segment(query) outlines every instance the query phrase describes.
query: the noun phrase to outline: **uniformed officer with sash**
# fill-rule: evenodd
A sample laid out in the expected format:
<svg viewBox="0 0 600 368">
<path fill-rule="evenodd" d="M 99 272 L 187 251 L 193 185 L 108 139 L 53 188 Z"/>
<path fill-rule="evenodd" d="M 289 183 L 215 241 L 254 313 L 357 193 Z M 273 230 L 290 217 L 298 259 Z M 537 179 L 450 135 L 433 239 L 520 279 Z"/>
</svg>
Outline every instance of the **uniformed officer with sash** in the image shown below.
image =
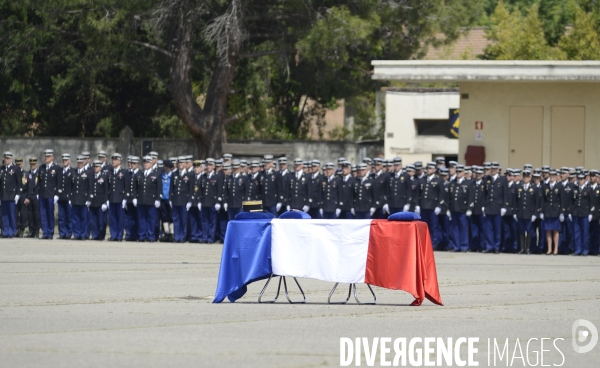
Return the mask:
<svg viewBox="0 0 600 368">
<path fill-rule="evenodd" d="M 0 177 L 2 188 L 1 208 L 2 216 L 2 238 L 13 238 L 17 232 L 16 213 L 15 209 L 16 209 L 15 203 L 19 201 L 22 183 L 22 175 L 20 167 L 16 166 L 12 162 L 13 157 L 12 153 L 8 151 L 4 153 L 4 165 L 1 171 Z"/>
</svg>

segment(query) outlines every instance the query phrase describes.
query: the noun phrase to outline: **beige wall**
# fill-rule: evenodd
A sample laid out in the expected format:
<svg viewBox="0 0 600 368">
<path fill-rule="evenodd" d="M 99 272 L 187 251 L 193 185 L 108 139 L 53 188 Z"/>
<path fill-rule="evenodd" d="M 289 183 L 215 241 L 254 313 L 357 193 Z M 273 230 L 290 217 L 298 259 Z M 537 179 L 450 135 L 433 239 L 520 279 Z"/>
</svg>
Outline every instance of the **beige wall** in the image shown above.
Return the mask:
<svg viewBox="0 0 600 368">
<path fill-rule="evenodd" d="M 571 82 L 557 83 L 541 83 L 519 82 L 508 83 L 496 82 L 465 82 L 460 85 L 460 95 L 469 94 L 468 99 L 461 98 L 460 105 L 461 122 L 460 127 L 459 150 L 459 162 L 464 163 L 464 155 L 468 145 L 484 146 L 486 150 L 486 161 L 499 161 L 504 169 L 509 166 L 509 126 L 510 106 L 543 106 L 543 124 L 542 165 L 550 165 L 551 149 L 551 136 L 552 106 L 585 106 L 585 137 L 584 162 L 587 169 L 600 169 L 600 119 L 600 83 L 575 83 Z M 482 141 L 476 141 L 475 121 L 483 121 L 484 125 Z M 563 144 L 570 144 L 567 140 Z"/>
</svg>

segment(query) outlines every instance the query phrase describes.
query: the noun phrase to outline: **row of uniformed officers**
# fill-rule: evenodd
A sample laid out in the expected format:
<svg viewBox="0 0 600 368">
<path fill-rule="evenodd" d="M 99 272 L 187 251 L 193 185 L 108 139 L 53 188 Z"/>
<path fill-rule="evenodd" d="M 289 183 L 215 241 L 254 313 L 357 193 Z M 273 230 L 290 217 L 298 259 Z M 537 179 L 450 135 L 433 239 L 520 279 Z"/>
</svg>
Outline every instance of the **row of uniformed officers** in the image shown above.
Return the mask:
<svg viewBox="0 0 600 368">
<path fill-rule="evenodd" d="M 72 168 L 70 154 L 62 154 L 62 165 L 55 163 L 53 150 L 45 150 L 45 164 L 38 166 L 35 157 L 29 160 L 30 170 L 24 171 L 22 159 L 13 164 L 11 152 L 5 152 L 1 173 L 2 191 L 2 237 L 24 236 L 25 228 L 29 227 L 29 237 L 39 237 L 39 228 L 46 240 L 54 237 L 54 205 L 58 205 L 58 232 L 60 238 L 105 240 L 108 223 L 110 241 L 141 241 L 212 242 L 224 239 L 228 221 L 241 211 L 243 200 L 262 200 L 264 210 L 277 215 L 289 209 L 303 210 L 315 218 L 382 219 L 395 212 L 414 211 L 429 225 L 433 245 L 437 250 L 496 252 L 598 254 L 600 202 L 599 174 L 596 170 L 562 168 L 555 170 L 545 167 L 535 170 L 528 164 L 523 170 L 507 169 L 504 176 L 497 162 L 485 163 L 483 167 L 466 167 L 451 160 L 447 168 L 443 157 L 424 165 L 419 161 L 404 168 L 400 157 L 389 160 L 366 158 L 355 166 L 341 157 L 336 164 L 295 159 L 290 170 L 285 156 L 275 161 L 272 155 L 265 155 L 262 161 L 234 160 L 229 153 L 221 159 L 192 160 L 192 156 L 180 156 L 158 161 L 158 152 L 152 152 L 141 160 L 135 156 L 127 157 L 127 167 L 123 167 L 121 154 L 111 154 L 111 164 L 107 162 L 107 152 L 99 151 L 97 160 L 91 161 L 89 151 L 76 157 L 77 168 Z"/>
</svg>

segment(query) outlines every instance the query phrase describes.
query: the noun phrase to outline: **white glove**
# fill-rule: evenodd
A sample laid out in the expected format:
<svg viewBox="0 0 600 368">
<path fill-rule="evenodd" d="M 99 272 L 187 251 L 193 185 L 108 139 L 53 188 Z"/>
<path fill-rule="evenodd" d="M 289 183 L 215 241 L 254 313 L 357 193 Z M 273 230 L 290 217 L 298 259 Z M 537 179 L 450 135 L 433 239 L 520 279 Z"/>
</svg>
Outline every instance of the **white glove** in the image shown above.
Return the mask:
<svg viewBox="0 0 600 368">
<path fill-rule="evenodd" d="M 515 221 L 518 221 L 517 215 L 515 214 L 514 213 L 513 217 Z"/>
<path fill-rule="evenodd" d="M 437 215 L 439 215 L 441 213 L 441 209 L 440 207 L 436 207 L 434 210 L 434 214 Z"/>
<path fill-rule="evenodd" d="M 370 216 L 372 217 L 375 212 L 375 208 L 371 208 L 370 211 Z"/>
<path fill-rule="evenodd" d="M 221 204 L 217 203 L 216 205 L 215 203 L 215 211 L 216 211 L 218 212 L 221 208 Z"/>
<path fill-rule="evenodd" d="M 413 211 L 417 214 L 420 214 L 420 206 L 416 206 L 415 209 L 415 211 Z"/>
<path fill-rule="evenodd" d="M 592 220 L 592 215 L 590 215 L 592 214 L 588 215 L 588 222 L 591 222 Z"/>
<path fill-rule="evenodd" d="M 564 222 L 564 214 L 561 213 L 559 216 L 559 220 L 560 222 Z"/>
<path fill-rule="evenodd" d="M 85 206 L 90 207 L 91 203 L 90 201 L 86 201 L 85 204 Z"/>
<path fill-rule="evenodd" d="M 226 203 L 224 203 L 223 207 L 225 212 L 227 212 L 228 208 L 228 204 Z"/>
<path fill-rule="evenodd" d="M 540 219 L 543 220 L 544 220 L 544 215 L 542 212 L 540 215 Z"/>
<path fill-rule="evenodd" d="M 531 222 L 535 222 L 537 218 L 535 215 L 532 215 L 531 220 Z"/>
<path fill-rule="evenodd" d="M 506 214 L 507 210 L 505 208 L 501 208 L 500 215 L 503 216 Z"/>
<path fill-rule="evenodd" d="M 339 208 L 335 210 L 335 216 L 338 217 L 339 217 L 341 213 L 341 208 L 340 210 Z"/>
<path fill-rule="evenodd" d="M 282 203 L 277 203 L 276 206 L 276 211 L 279 212 L 282 206 Z"/>
<path fill-rule="evenodd" d="M 302 208 L 303 212 L 307 213 L 309 209 L 309 207 L 310 206 L 306 205 Z"/>
<path fill-rule="evenodd" d="M 355 215 L 355 210 L 353 207 L 351 210 L 351 213 L 354 217 Z"/>
<path fill-rule="evenodd" d="M 472 215 L 472 211 L 471 210 L 467 210 L 466 212 L 466 216 L 469 217 Z"/>
<path fill-rule="evenodd" d="M 482 207 L 481 210 L 482 210 L 482 214 L 485 215 L 485 207 Z"/>
<path fill-rule="evenodd" d="M 18 194 L 16 195 L 15 196 L 15 202 L 18 202 L 20 197 Z"/>
<path fill-rule="evenodd" d="M 39 201 L 39 195 L 40 194 L 36 195 L 36 197 Z"/>
<path fill-rule="evenodd" d="M 452 216 L 450 211 L 448 210 L 447 210 L 446 214 L 450 221 L 452 218 Z"/>
<path fill-rule="evenodd" d="M 390 214 L 390 212 L 388 204 L 384 204 L 383 208 L 382 209 L 384 213 Z"/>
<path fill-rule="evenodd" d="M 198 203 L 197 207 L 199 210 L 200 212 L 202 208 L 202 207 L 201 203 Z"/>
<path fill-rule="evenodd" d="M 291 210 L 291 206 L 289 205 L 287 205 L 286 208 L 287 211 L 290 211 Z"/>
<path fill-rule="evenodd" d="M 410 208 L 410 204 L 405 204 L 403 208 L 403 212 L 408 212 Z"/>
<path fill-rule="evenodd" d="M 102 204 L 101 207 L 102 212 L 104 212 L 108 209 L 107 208 L 106 204 Z"/>
<path fill-rule="evenodd" d="M 191 209 L 192 204 L 193 203 L 189 202 L 186 204 L 186 211 L 189 211 L 190 207 Z"/>
<path fill-rule="evenodd" d="M 568 214 L 568 217 L 571 222 L 572 220 L 572 215 L 570 214 Z"/>
<path fill-rule="evenodd" d="M 132 202 L 135 208 L 136 206 L 137 208 L 137 200 L 135 197 L 132 201 Z"/>
<path fill-rule="evenodd" d="M 126 209 L 127 205 L 127 200 L 123 200 L 122 203 L 122 208 L 125 209 Z"/>
<path fill-rule="evenodd" d="M 172 201 L 169 201 L 169 204 L 172 209 L 173 207 Z"/>
<path fill-rule="evenodd" d="M 68 201 L 69 205 L 70 207 L 71 205 L 71 200 Z"/>
<path fill-rule="evenodd" d="M 154 204 L 157 209 L 160 207 L 160 200 L 155 200 Z"/>
<path fill-rule="evenodd" d="M 108 200 L 106 203 L 107 209 L 110 208 L 110 205 Z"/>
<path fill-rule="evenodd" d="M 319 213 L 321 216 L 322 218 L 323 214 L 323 209 L 321 209 L 323 208 L 319 209 Z"/>
<path fill-rule="evenodd" d="M 54 198 L 54 204 L 56 204 L 59 198 L 59 197 L 55 195 Z"/>
</svg>

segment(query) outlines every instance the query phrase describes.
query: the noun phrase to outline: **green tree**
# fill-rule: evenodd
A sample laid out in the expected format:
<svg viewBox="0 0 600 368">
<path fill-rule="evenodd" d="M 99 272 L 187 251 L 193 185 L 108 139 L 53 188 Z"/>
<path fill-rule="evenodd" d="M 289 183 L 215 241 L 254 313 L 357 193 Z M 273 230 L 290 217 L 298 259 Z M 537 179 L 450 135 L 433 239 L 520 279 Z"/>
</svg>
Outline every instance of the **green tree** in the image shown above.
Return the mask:
<svg viewBox="0 0 600 368">
<path fill-rule="evenodd" d="M 564 52 L 569 60 L 600 60 L 600 37 L 596 29 L 596 19 L 593 13 L 586 13 L 583 9 L 578 7 L 576 11 L 575 21 L 572 30 L 560 40 L 559 45 L 560 49 Z"/>
<path fill-rule="evenodd" d="M 484 58 L 498 60 L 558 60 L 566 58 L 564 54 L 560 49 L 548 45 L 544 35 L 543 27 L 538 15 L 538 3 L 533 4 L 524 17 L 517 8 L 511 12 L 506 8 L 500 1 L 491 17 L 491 27 L 486 33 L 486 37 L 494 42 L 486 48 Z"/>
</svg>

